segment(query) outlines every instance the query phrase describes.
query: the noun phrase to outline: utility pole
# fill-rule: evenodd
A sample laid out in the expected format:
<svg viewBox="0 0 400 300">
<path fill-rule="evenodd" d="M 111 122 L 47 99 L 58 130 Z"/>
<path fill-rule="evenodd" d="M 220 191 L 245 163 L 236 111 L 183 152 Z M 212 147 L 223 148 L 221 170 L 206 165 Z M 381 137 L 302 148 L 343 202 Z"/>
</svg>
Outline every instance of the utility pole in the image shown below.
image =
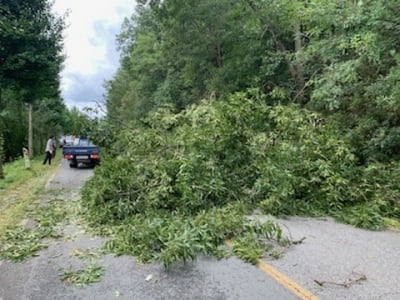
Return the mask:
<svg viewBox="0 0 400 300">
<path fill-rule="evenodd" d="M 295 75 L 296 87 L 297 93 L 297 97 L 301 103 L 304 101 L 304 91 L 305 83 L 303 67 L 302 55 L 301 51 L 303 47 L 302 39 L 301 24 L 298 20 L 295 24 L 295 53 L 296 57 L 295 70 L 296 70 Z"/>
<path fill-rule="evenodd" d="M 32 107 L 32 103 L 29 103 L 28 116 L 29 123 L 28 136 L 28 145 L 29 157 L 32 158 L 33 158 L 33 137 L 32 120 L 32 112 L 33 108 Z"/>
</svg>

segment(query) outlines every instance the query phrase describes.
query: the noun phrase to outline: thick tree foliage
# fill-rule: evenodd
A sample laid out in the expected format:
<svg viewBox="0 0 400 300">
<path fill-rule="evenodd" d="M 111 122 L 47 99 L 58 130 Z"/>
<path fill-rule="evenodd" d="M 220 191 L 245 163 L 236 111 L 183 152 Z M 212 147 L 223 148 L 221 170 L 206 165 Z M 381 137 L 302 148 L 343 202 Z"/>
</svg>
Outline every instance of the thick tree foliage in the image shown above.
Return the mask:
<svg viewBox="0 0 400 300">
<path fill-rule="evenodd" d="M 7 0 L 9 1 L 2 1 L 0 8 L 1 17 L 0 22 L 0 72 L 1 86 L 14 89 L 23 95 L 25 102 L 33 101 L 44 96 L 58 96 L 59 84 L 59 74 L 63 58 L 61 54 L 62 48 L 62 38 L 63 20 L 54 16 L 48 1 L 44 0 L 27 1 Z"/>
<path fill-rule="evenodd" d="M 254 86 L 260 85 L 271 90 L 281 78 L 282 86 L 290 86 L 289 82 L 283 83 L 287 78 L 283 55 L 274 55 L 276 49 L 273 40 L 269 35 L 263 34 L 263 27 L 256 15 L 247 3 L 229 0 L 217 1 L 167 1 L 156 7 L 139 6 L 137 13 L 131 19 L 126 21 L 119 40 L 123 53 L 123 64 L 115 79 L 109 83 L 107 108 L 112 116 L 114 107 L 118 107 L 122 113 L 118 112 L 114 115 L 123 116 L 128 113 L 127 119 L 141 117 L 154 108 L 170 103 L 180 110 L 202 98 L 218 97 Z M 278 74 L 278 78 L 272 78 Z"/>
<path fill-rule="evenodd" d="M 222 98 L 231 93 L 256 87 L 270 96 L 267 101 L 270 105 L 296 102 L 310 109 L 322 112 L 328 117 L 336 120 L 353 140 L 361 161 L 386 160 L 400 155 L 398 87 L 396 83 L 399 77 L 399 58 L 398 13 L 400 5 L 397 1 L 344 1 L 310 0 L 306 1 L 250 0 L 235 1 L 229 0 L 181 1 L 168 0 L 164 1 L 144 1 L 138 6 L 135 14 L 125 22 L 118 40 L 122 53 L 122 65 L 114 79 L 107 84 L 107 106 L 109 119 L 124 123 L 140 119 L 149 112 L 169 103 L 178 111 L 205 98 Z"/>
<path fill-rule="evenodd" d="M 238 222 L 222 232 L 199 221 L 204 219 L 222 229 L 227 219 L 237 222 L 237 215 L 252 213 L 254 208 L 273 214 L 329 215 L 359 227 L 378 229 L 385 227 L 385 218 L 400 218 L 400 190 L 397 180 L 400 174 L 400 53 L 400 2 L 396 0 L 198 0 L 140 1 L 135 14 L 125 22 L 118 40 L 122 53 L 121 66 L 116 75 L 107 85 L 108 134 L 101 142 L 109 147 L 102 166 L 84 190 L 84 206 L 88 209 L 90 220 L 97 224 L 117 225 L 109 247 L 120 253 L 130 253 L 148 259 L 162 259 L 166 265 L 179 258 L 193 258 L 199 252 L 208 254 L 225 238 L 237 237 L 248 244 L 259 245 L 255 229 L 244 237 Z M 232 214 L 232 206 L 239 205 L 242 209 Z"/>
</svg>

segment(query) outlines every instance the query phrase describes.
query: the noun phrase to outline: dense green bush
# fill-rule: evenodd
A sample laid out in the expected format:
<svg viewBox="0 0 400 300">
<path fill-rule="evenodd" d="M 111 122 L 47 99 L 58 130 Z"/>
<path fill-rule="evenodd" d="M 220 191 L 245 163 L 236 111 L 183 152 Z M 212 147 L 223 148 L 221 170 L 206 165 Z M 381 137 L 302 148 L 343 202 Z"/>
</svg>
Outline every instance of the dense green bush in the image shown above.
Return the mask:
<svg viewBox="0 0 400 300">
<path fill-rule="evenodd" d="M 287 245 L 291 242 L 284 236 L 280 227 L 273 220 L 268 219 L 264 222 L 256 222 L 248 218 L 244 214 L 247 209 L 242 203 L 227 204 L 220 208 L 213 208 L 206 211 L 202 211 L 192 216 L 177 214 L 168 214 L 164 211 L 150 211 L 132 216 L 122 221 L 104 225 L 96 228 L 95 232 L 109 236 L 108 241 L 103 245 L 106 251 L 119 255 L 127 254 L 134 255 L 139 262 L 161 261 L 167 269 L 174 262 L 178 260 L 195 260 L 198 254 L 211 255 L 221 258 L 228 256 L 232 253 L 224 246 L 224 242 L 233 239 L 233 252 L 248 262 L 256 263 L 261 254 L 273 250 L 273 245 Z M 244 239 L 250 243 L 243 243 Z"/>
<path fill-rule="evenodd" d="M 252 151 L 254 162 L 257 167 L 258 176 L 254 184 L 254 192 L 261 205 L 267 212 L 275 214 L 325 214 L 332 210 L 340 210 L 349 199 L 349 186 L 351 171 L 355 164 L 355 159 L 348 145 L 341 137 L 334 127 L 324 124 L 324 120 L 316 114 L 301 110 L 295 107 L 277 107 L 271 109 L 269 123 L 273 125 L 273 130 L 269 132 L 264 132 L 254 135 Z"/>
<path fill-rule="evenodd" d="M 122 133 L 114 151 L 119 154 L 104 160 L 102 168 L 98 169 L 96 178 L 88 183 L 85 195 L 87 206 L 101 212 L 107 221 L 110 217 L 120 219 L 151 209 L 163 209 L 190 214 L 215 206 L 219 206 L 240 200 L 251 203 L 263 201 L 266 206 L 294 199 L 312 203 L 319 202 L 322 210 L 338 208 L 346 201 L 348 184 L 347 173 L 354 165 L 354 157 L 346 144 L 333 127 L 323 124 L 323 120 L 315 114 L 294 106 L 267 106 L 262 96 L 255 91 L 247 94 L 241 93 L 231 96 L 226 102 L 215 102 L 205 101 L 197 106 L 193 106 L 179 114 L 173 114 L 166 109 L 158 112 L 145 120 L 146 128 L 126 131 Z M 281 203 L 282 213 L 293 213 L 282 208 L 287 204 Z"/>
<path fill-rule="evenodd" d="M 354 202 L 375 208 L 375 210 L 380 217 L 389 217 L 400 218 L 400 186 L 398 183 L 398 178 L 400 178 L 400 163 L 395 161 L 389 164 L 377 163 L 372 163 L 361 169 L 360 176 L 353 180 L 352 195 Z"/>
<path fill-rule="evenodd" d="M 122 133 L 116 147 L 112 152 L 120 154 L 105 159 L 102 168 L 98 168 L 95 179 L 89 182 L 85 192 L 85 202 L 90 207 L 103 213 L 105 221 L 111 218 L 122 219 L 130 215 L 143 212 L 149 209 L 162 209 L 190 214 L 215 206 L 220 206 L 243 198 L 247 188 L 251 188 L 255 175 L 250 153 L 249 142 L 253 124 L 267 124 L 262 112 L 257 112 L 257 108 L 260 104 L 260 100 L 248 100 L 246 105 L 239 105 L 245 97 L 236 95 L 227 103 L 204 101 L 200 106 L 194 106 L 178 115 L 170 113 L 168 110 L 160 111 L 145 120 L 146 128 L 126 131 Z"/>
<path fill-rule="evenodd" d="M 332 123 L 328 123 L 319 115 L 294 105 L 284 106 L 267 106 L 265 97 L 254 90 L 244 93 L 238 93 L 223 101 L 204 101 L 177 114 L 165 107 L 143 120 L 143 127 L 121 131 L 117 136 L 117 141 L 83 191 L 83 202 L 91 222 L 113 226 L 113 232 L 123 232 L 108 243 L 108 247 L 120 253 L 132 253 L 143 260 L 160 259 L 167 266 L 177 259 L 194 259 L 197 253 L 216 254 L 218 245 L 225 238 L 236 238 L 236 246 L 245 240 L 248 245 L 254 245 L 253 254 L 260 252 L 259 234 L 241 229 L 245 223 L 242 216 L 258 206 L 268 214 L 281 215 L 331 215 L 357 226 L 374 229 L 382 228 L 382 216 L 399 216 L 399 188 L 395 181 L 400 172 L 399 165 L 388 166 L 372 164 L 366 168 L 360 167 L 350 145 Z M 236 202 L 242 209 L 225 212 L 226 207 Z M 255 255 L 241 256 L 253 262 Z M 249 237 L 253 237 L 253 243 L 249 243 Z"/>
</svg>

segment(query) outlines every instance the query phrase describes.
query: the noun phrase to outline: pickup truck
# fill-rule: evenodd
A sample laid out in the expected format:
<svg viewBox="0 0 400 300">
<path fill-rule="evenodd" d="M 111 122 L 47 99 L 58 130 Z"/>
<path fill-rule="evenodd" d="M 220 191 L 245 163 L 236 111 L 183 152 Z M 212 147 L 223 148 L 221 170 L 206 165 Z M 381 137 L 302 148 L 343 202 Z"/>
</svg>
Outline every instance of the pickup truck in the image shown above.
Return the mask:
<svg viewBox="0 0 400 300">
<path fill-rule="evenodd" d="M 76 168 L 80 164 L 95 166 L 100 163 L 100 151 L 98 147 L 91 143 L 91 141 L 85 138 L 78 138 L 74 140 L 74 145 L 64 145 L 62 149 L 63 157 L 69 161 L 69 166 L 72 168 Z"/>
</svg>

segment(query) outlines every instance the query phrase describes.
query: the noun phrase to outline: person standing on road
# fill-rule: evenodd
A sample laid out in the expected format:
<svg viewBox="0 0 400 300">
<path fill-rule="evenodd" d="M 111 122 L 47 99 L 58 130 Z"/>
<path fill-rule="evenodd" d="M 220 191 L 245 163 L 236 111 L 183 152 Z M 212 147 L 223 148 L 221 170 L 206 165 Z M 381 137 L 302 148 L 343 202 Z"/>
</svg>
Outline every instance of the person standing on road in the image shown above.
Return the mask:
<svg viewBox="0 0 400 300">
<path fill-rule="evenodd" d="M 54 136 L 52 136 L 54 135 L 50 136 L 46 144 L 45 154 L 45 158 L 43 162 L 43 165 L 45 165 L 48 160 L 48 164 L 51 165 L 52 154 L 54 150 L 53 146 Z"/>
</svg>

